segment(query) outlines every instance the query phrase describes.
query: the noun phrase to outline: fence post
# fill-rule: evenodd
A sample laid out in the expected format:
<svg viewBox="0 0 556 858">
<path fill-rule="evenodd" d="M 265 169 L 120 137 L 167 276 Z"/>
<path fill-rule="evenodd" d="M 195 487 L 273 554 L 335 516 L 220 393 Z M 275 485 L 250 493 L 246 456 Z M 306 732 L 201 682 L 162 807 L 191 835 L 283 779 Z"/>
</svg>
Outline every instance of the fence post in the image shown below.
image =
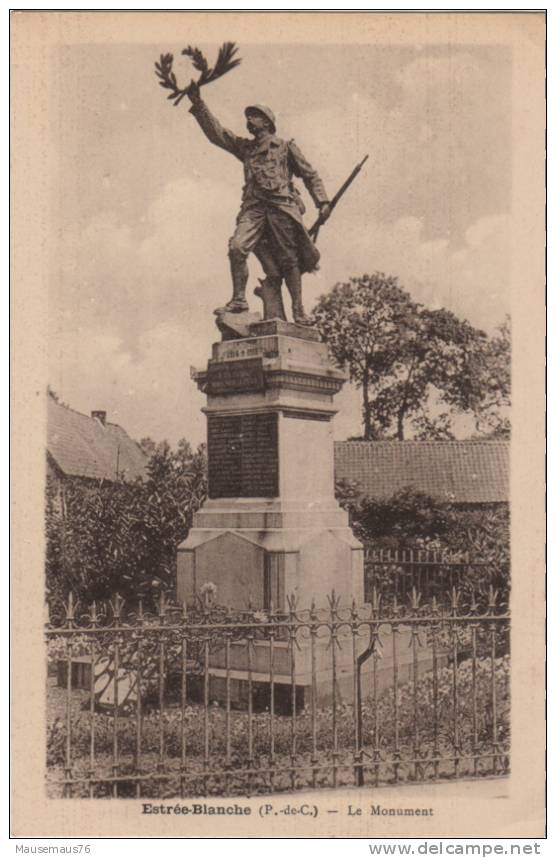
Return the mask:
<svg viewBox="0 0 556 858">
<path fill-rule="evenodd" d="M 70 591 L 68 598 L 68 603 L 66 607 L 66 617 L 67 627 L 70 632 L 68 636 L 66 665 L 67 669 L 66 682 L 66 738 L 65 761 L 65 774 L 64 797 L 72 797 L 72 784 L 67 782 L 72 780 L 72 733 L 71 710 L 72 668 L 73 644 L 73 636 L 71 632 L 75 615 L 75 608 L 73 595 Z"/>
</svg>

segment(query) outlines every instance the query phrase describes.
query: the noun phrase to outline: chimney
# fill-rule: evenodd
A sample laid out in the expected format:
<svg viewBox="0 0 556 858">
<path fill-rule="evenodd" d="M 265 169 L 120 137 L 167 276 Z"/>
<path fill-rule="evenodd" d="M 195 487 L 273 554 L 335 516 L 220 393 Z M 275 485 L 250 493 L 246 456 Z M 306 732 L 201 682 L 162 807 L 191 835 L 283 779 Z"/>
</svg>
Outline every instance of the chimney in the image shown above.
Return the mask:
<svg viewBox="0 0 556 858">
<path fill-rule="evenodd" d="M 106 418 L 107 412 L 104 410 L 95 410 L 91 412 L 91 419 L 97 419 L 104 427 L 106 423 Z"/>
</svg>

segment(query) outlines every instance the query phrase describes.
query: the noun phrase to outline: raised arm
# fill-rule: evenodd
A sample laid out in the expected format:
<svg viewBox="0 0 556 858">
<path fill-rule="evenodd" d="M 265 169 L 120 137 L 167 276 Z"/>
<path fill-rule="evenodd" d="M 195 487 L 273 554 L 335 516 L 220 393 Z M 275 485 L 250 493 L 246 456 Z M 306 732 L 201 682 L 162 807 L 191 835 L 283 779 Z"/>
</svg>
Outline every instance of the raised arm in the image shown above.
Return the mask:
<svg viewBox="0 0 556 858">
<path fill-rule="evenodd" d="M 316 206 L 320 208 L 329 203 L 328 196 L 323 183 L 317 172 L 305 158 L 293 140 L 289 144 L 289 152 L 290 164 L 293 174 L 302 180 Z"/>
<path fill-rule="evenodd" d="M 192 105 L 189 112 L 194 116 L 209 141 L 214 144 L 236 156 L 239 160 L 243 161 L 243 145 L 245 140 L 232 132 L 224 128 L 209 109 L 205 102 L 201 99 L 198 87 L 196 87 L 188 94 Z"/>
</svg>

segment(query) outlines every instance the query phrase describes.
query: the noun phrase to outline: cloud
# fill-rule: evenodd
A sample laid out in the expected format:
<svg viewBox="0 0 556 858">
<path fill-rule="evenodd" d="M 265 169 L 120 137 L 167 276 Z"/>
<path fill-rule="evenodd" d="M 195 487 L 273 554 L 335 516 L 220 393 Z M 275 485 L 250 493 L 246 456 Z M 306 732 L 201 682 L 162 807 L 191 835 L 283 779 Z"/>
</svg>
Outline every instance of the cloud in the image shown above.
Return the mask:
<svg viewBox="0 0 556 858">
<path fill-rule="evenodd" d="M 160 323 L 143 333 L 139 348 L 134 355 L 118 337 L 93 328 L 59 337 L 51 348 L 51 385 L 72 408 L 87 413 L 96 408 L 106 409 L 110 422 L 120 423 L 136 441 L 145 436 L 175 441 L 184 436 L 196 444 L 205 438 L 205 419 L 201 411 L 204 401 L 188 372 L 205 345 L 193 331 L 186 334 L 181 323 Z"/>
<path fill-rule="evenodd" d="M 363 211 L 359 228 L 334 235 L 332 226 L 323 241 L 323 259 L 318 276 L 305 278 L 310 302 L 336 282 L 343 281 L 349 277 L 381 271 L 399 278 L 400 284 L 410 292 L 414 299 L 432 307 L 443 306 L 477 326 L 491 330 L 498 325 L 510 308 L 510 292 L 511 222 L 509 216 L 501 215 L 481 218 L 466 231 L 462 243 L 455 247 L 448 239 L 427 240 L 423 237 L 424 227 L 422 220 L 412 217 L 402 217 L 390 226 L 380 225 Z"/>
<path fill-rule="evenodd" d="M 51 323 L 53 337 L 68 330 L 92 327 L 113 331 L 131 344 L 139 342 L 143 331 L 158 322 L 183 318 L 185 327 L 196 326 L 229 296 L 229 277 L 226 250 L 227 240 L 233 229 L 233 213 L 236 202 L 232 189 L 226 197 L 226 187 L 215 187 L 210 181 L 187 177 L 166 187 L 136 224 L 121 223 L 114 212 L 95 215 L 83 230 L 72 224 L 61 231 L 58 244 L 59 268 L 54 273 L 51 294 Z"/>
</svg>

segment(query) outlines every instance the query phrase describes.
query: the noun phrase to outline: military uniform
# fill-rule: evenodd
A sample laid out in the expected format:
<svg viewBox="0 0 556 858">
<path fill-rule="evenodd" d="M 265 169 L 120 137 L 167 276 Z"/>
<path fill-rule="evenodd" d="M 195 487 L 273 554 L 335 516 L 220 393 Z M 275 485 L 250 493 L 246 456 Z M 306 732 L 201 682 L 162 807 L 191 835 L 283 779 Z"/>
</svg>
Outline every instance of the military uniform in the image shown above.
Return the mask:
<svg viewBox="0 0 556 858">
<path fill-rule="evenodd" d="M 271 132 L 255 139 L 239 137 L 223 127 L 202 100 L 198 99 L 190 109 L 208 139 L 213 143 L 234 155 L 243 163 L 245 180 L 241 205 L 234 233 L 229 242 L 229 253 L 234 283 L 234 299 L 244 300 L 245 286 L 247 281 L 246 260 L 249 253 L 254 251 L 260 260 L 267 276 L 279 283 L 291 272 L 297 270 L 299 274 L 315 270 L 320 256 L 302 221 L 304 210 L 303 202 L 293 183 L 294 176 L 302 180 L 317 207 L 328 204 L 328 197 L 321 179 L 305 158 L 293 140 L 285 141 Z M 255 106 L 261 112 L 274 124 L 271 112 L 266 108 Z"/>
</svg>

